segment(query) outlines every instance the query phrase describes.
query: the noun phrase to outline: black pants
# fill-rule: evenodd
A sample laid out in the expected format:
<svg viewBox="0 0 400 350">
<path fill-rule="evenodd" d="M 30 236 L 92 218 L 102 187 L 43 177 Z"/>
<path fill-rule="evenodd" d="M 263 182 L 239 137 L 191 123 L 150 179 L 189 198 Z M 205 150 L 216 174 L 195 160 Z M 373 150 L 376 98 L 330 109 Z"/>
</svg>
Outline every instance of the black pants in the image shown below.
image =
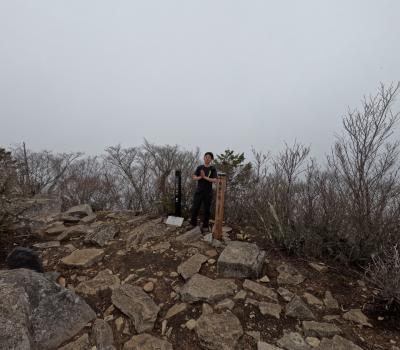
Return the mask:
<svg viewBox="0 0 400 350">
<path fill-rule="evenodd" d="M 192 209 L 191 224 L 194 226 L 198 225 L 197 224 L 197 217 L 202 203 L 203 205 L 204 214 L 203 227 L 208 227 L 209 223 L 211 209 L 212 197 L 212 192 L 199 191 L 199 192 L 196 191 L 194 195 Z"/>
</svg>

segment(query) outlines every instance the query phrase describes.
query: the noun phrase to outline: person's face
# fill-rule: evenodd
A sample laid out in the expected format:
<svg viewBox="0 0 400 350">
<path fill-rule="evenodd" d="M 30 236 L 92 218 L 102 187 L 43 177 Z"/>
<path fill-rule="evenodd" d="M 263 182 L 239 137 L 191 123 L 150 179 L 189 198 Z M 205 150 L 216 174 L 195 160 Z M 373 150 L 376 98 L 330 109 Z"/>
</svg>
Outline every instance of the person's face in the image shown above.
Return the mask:
<svg viewBox="0 0 400 350">
<path fill-rule="evenodd" d="M 212 159 L 212 157 L 208 154 L 204 156 L 204 162 L 207 166 L 208 165 L 211 163 Z"/>
</svg>

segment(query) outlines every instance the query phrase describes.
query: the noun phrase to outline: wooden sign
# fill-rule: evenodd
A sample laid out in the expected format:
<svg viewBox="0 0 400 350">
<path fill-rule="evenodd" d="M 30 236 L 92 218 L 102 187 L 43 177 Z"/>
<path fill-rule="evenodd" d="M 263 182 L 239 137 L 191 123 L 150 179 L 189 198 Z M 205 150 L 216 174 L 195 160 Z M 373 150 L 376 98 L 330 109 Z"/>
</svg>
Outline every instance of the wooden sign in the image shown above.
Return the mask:
<svg viewBox="0 0 400 350">
<path fill-rule="evenodd" d="M 214 226 L 213 227 L 213 237 L 216 239 L 221 240 L 223 231 L 222 231 L 224 212 L 224 202 L 226 182 L 226 177 L 224 173 L 219 173 L 218 176 L 217 188 L 216 199 L 215 222 Z"/>
</svg>

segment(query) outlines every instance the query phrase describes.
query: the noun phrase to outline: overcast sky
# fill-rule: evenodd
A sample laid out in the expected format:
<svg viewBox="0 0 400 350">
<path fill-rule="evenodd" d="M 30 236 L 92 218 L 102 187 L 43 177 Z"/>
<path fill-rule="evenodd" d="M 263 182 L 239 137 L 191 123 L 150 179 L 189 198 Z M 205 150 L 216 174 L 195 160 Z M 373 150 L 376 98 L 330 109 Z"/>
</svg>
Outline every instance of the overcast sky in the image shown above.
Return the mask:
<svg viewBox="0 0 400 350">
<path fill-rule="evenodd" d="M 348 108 L 360 106 L 362 95 L 375 94 L 380 82 L 387 83 L 400 80 L 400 0 L 340 0 L 266 1 L 204 0 L 116 1 L 84 0 L 74 1 L 38 0 L 32 1 L 0 0 L 0 145 L 8 147 L 14 143 L 25 141 L 30 149 L 61 151 L 83 151 L 90 154 L 101 154 L 105 147 L 120 143 L 125 147 L 142 144 L 143 138 L 158 144 L 177 144 L 192 150 L 198 145 L 202 151 L 222 152 L 227 147 L 248 154 L 253 145 L 256 149 L 278 151 L 285 141 L 292 143 L 295 139 L 312 147 L 313 155 L 319 157 L 328 151 L 341 127 L 341 118 Z"/>
</svg>

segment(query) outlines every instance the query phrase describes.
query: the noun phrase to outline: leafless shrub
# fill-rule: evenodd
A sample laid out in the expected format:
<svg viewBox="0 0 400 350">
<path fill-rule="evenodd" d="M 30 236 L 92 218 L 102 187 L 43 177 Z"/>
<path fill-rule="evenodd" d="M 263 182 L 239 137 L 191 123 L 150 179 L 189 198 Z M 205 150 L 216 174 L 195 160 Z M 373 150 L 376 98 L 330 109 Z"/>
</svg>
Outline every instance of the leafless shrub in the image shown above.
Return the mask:
<svg viewBox="0 0 400 350">
<path fill-rule="evenodd" d="M 377 296 L 378 300 L 386 305 L 387 308 L 400 308 L 400 253 L 397 244 L 391 248 L 385 248 L 380 256 L 372 256 L 372 261 L 366 269 L 366 277 L 375 287 L 379 292 Z"/>
<path fill-rule="evenodd" d="M 32 196 L 41 193 L 52 193 L 57 187 L 62 178 L 72 163 L 82 155 L 81 153 L 64 153 L 54 154 L 53 152 L 45 150 L 40 152 L 34 152 L 26 148 L 25 143 L 16 147 L 12 151 L 13 156 L 17 163 L 17 179 L 19 187 L 23 194 Z"/>
<path fill-rule="evenodd" d="M 64 209 L 74 205 L 86 203 L 91 205 L 94 210 L 107 210 L 120 207 L 118 202 L 119 198 L 116 196 L 115 181 L 109 181 L 107 170 L 99 157 L 86 157 L 88 158 L 78 160 L 71 165 L 60 183 L 59 187 Z"/>
<path fill-rule="evenodd" d="M 349 111 L 343 120 L 344 134 L 339 137 L 328 160 L 335 178 L 335 189 L 341 198 L 341 203 L 345 206 L 344 219 L 346 232 L 341 232 L 341 238 L 347 241 L 352 247 L 350 259 L 368 258 L 371 254 L 376 253 L 381 241 L 386 239 L 389 232 L 388 224 L 392 221 L 390 214 L 394 204 L 393 200 L 399 196 L 398 176 L 399 172 L 398 158 L 400 141 L 391 139 L 395 125 L 399 119 L 399 113 L 392 113 L 391 109 L 400 84 L 386 88 L 382 84 L 377 95 L 369 98 L 364 98 L 362 110 Z M 398 233 L 399 226 L 395 229 Z"/>
</svg>

